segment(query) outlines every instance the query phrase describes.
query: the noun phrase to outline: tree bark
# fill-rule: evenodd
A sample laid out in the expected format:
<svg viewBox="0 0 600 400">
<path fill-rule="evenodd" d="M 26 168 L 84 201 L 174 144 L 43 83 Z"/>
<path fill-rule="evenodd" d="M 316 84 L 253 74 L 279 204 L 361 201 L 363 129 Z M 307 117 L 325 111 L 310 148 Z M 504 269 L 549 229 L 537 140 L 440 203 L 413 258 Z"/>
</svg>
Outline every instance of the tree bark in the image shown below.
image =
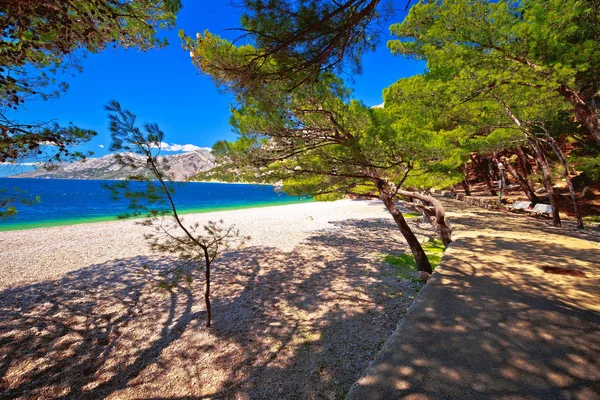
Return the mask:
<svg viewBox="0 0 600 400">
<path fill-rule="evenodd" d="M 504 160 L 503 164 L 508 172 L 512 176 L 516 179 L 523 192 L 527 197 L 534 205 L 540 202 L 539 199 L 535 193 L 532 186 L 530 186 L 525 178 L 520 175 L 510 163 L 508 160 Z M 500 163 L 501 161 L 496 153 L 494 153 L 493 158 L 496 163 Z"/>
<path fill-rule="evenodd" d="M 528 161 L 525 153 L 522 147 L 518 146 L 516 149 L 520 164 L 522 170 L 525 178 L 526 178 L 530 175 L 532 171 L 531 166 Z"/>
<path fill-rule="evenodd" d="M 577 229 L 583 229 L 584 227 L 583 220 L 578 206 L 575 189 L 570 178 L 569 173 L 568 166 L 564 154 L 554 139 L 545 128 L 543 128 L 545 135 L 547 138 L 550 145 L 553 149 L 560 161 L 563 168 L 563 174 L 567 184 L 569 191 L 574 211 L 577 221 Z"/>
<path fill-rule="evenodd" d="M 464 178 L 462 182 L 461 182 L 465 192 L 466 197 L 467 196 L 471 196 L 471 189 L 470 184 L 468 178 L 468 172 L 467 163 L 465 163 L 464 166 Z"/>
<path fill-rule="evenodd" d="M 559 213 L 556 196 L 551 181 L 551 171 L 545 157 L 544 153 L 537 140 L 523 125 L 520 120 L 512 111 L 501 98 L 491 91 L 490 93 L 504 109 L 506 113 L 524 135 L 525 137 L 530 143 L 534 151 L 538 157 L 536 159 L 541 167 L 544 178 L 544 184 L 550 200 L 552 211 L 553 226 L 561 227 L 561 225 Z"/>
<path fill-rule="evenodd" d="M 427 222 L 431 225 L 433 229 L 436 229 L 435 216 L 435 212 L 429 209 L 426 205 L 420 204 L 419 204 L 415 206 L 417 207 L 417 208 L 421 213 L 423 217 L 423 220 Z M 408 198 L 408 201 L 414 203 L 414 199 L 412 198 Z"/>
<path fill-rule="evenodd" d="M 497 192 L 496 192 L 491 184 L 488 173 L 478 160 L 477 155 L 470 155 L 470 157 L 476 169 L 482 177 L 492 196 L 497 196 Z"/>
<path fill-rule="evenodd" d="M 467 178 L 463 179 L 461 183 L 465 192 L 466 197 L 467 196 L 471 196 L 471 193 L 469 185 L 466 180 L 466 179 Z"/>
<path fill-rule="evenodd" d="M 529 176 L 533 171 L 532 167 L 528 161 L 527 155 L 521 146 L 517 147 L 517 151 L 523 172 L 525 180 L 529 188 L 535 193 L 535 186 L 529 177 Z"/>
<path fill-rule="evenodd" d="M 392 195 L 384 187 L 385 183 L 378 180 L 377 185 L 381 199 L 393 218 L 407 242 L 415 258 L 418 271 L 423 271 L 430 274 L 433 272 L 432 267 L 421 245 L 404 218 L 402 214 L 398 209 Z"/>
<path fill-rule="evenodd" d="M 207 321 L 206 326 L 208 329 L 211 325 L 211 313 L 210 290 L 210 278 L 211 280 L 210 271 L 210 266 L 211 262 L 210 257 L 208 253 L 208 249 L 206 248 L 202 250 L 204 250 L 205 262 L 205 281 L 206 279 L 205 288 L 205 292 L 204 296 L 207 312 Z"/>
<path fill-rule="evenodd" d="M 585 125 L 587 129 L 596 142 L 600 145 L 600 121 L 597 113 L 592 102 L 592 104 L 586 103 L 579 93 L 566 85 L 563 84 L 558 88 L 558 92 L 572 104 L 574 112 L 576 118 L 581 124 Z"/>
<path fill-rule="evenodd" d="M 398 190 L 398 194 L 411 198 L 415 198 L 432 205 L 435 211 L 435 224 L 434 226 L 439 238 L 443 243 L 446 248 L 452 241 L 451 237 L 452 235 L 452 230 L 447 226 L 445 218 L 445 210 L 442 204 L 436 199 L 430 196 L 418 193 L 401 190 Z"/>
<path fill-rule="evenodd" d="M 562 225 L 560 219 L 559 211 L 556 194 L 553 188 L 551 178 L 551 170 L 546 160 L 543 152 L 536 139 L 528 137 L 533 149 L 536 154 L 538 158 L 537 159 L 542 170 L 544 181 L 544 185 L 548 195 L 551 204 L 552 212 L 553 225 L 557 227 L 561 227 Z"/>
</svg>

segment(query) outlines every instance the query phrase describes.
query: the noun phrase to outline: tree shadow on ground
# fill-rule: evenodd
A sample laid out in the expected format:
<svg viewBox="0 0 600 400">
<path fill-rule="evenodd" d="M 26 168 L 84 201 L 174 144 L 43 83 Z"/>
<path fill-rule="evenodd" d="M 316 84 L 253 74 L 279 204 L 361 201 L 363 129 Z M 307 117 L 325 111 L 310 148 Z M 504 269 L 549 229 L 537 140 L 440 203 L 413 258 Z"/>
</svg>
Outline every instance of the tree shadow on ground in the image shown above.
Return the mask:
<svg viewBox="0 0 600 400">
<path fill-rule="evenodd" d="M 444 257 L 443 267 L 437 271 L 413 306 L 410 313 L 373 368 L 352 390 L 353 398 L 403 398 L 414 395 L 429 399 L 464 398 L 593 399 L 600 398 L 600 309 L 599 270 L 600 248 L 588 247 L 584 250 L 577 247 L 579 242 L 549 243 L 523 236 L 510 237 L 510 226 L 504 234 L 480 235 L 465 238 L 454 244 Z M 586 273 L 588 278 L 548 274 L 543 271 L 543 265 L 577 269 Z M 461 216 L 460 223 L 467 226 Z"/>
<path fill-rule="evenodd" d="M 418 285 L 394 278 L 393 271 L 382 260 L 381 253 L 393 248 L 400 252 L 404 247 L 401 237 L 388 220 L 341 221 L 331 230 L 315 234 L 290 254 L 260 246 L 225 255 L 214 265 L 213 328 L 204 328 L 206 315 L 203 299 L 203 280 L 201 274 L 190 284 L 180 284 L 167 291 L 156 288 L 162 276 L 176 261 L 163 257 L 135 257 L 92 266 L 67 274 L 61 279 L 4 290 L 0 295 L 0 376 L 1 398 L 204 398 L 342 398 L 390 334 L 418 290 Z"/>
<path fill-rule="evenodd" d="M 486 229 L 486 226 L 492 227 L 495 232 L 518 232 L 531 233 L 537 235 L 551 234 L 591 241 L 600 242 L 600 231 L 589 229 L 583 230 L 575 229 L 575 221 L 563 221 L 563 228 L 558 228 L 551 225 L 551 219 L 544 217 L 539 217 L 533 216 L 528 213 L 500 212 L 495 212 L 475 207 L 460 201 L 443 198 L 438 198 L 450 212 L 449 218 L 450 222 L 459 230 L 465 231 Z"/>
</svg>

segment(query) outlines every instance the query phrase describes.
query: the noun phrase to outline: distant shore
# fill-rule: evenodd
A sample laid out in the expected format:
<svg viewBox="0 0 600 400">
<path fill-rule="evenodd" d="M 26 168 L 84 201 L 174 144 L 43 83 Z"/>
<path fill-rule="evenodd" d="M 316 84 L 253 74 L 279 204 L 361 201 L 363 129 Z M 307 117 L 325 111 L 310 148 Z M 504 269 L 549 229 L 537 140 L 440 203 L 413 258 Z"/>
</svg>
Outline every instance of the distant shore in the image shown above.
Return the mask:
<svg viewBox="0 0 600 400">
<path fill-rule="evenodd" d="M 63 177 L 22 177 L 17 174 L 14 175 L 0 176 L 0 178 L 13 179 L 22 179 L 45 180 L 50 180 L 54 179 L 59 180 L 70 180 L 93 181 L 123 181 L 127 178 L 109 179 L 95 179 L 72 177 L 67 178 Z M 216 180 L 174 180 L 171 182 L 186 183 L 210 183 L 227 184 L 250 185 L 257 185 L 274 186 L 278 186 L 270 183 L 250 182 L 231 182 Z"/>
</svg>

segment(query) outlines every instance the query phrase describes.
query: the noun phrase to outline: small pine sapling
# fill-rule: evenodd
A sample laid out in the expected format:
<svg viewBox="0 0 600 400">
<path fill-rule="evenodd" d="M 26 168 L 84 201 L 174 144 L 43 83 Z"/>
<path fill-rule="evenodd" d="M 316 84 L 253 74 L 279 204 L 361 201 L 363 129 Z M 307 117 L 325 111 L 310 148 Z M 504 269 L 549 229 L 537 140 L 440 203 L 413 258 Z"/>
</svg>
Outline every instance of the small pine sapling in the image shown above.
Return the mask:
<svg viewBox="0 0 600 400">
<path fill-rule="evenodd" d="M 111 139 L 111 150 L 119 152 L 114 156 L 119 163 L 132 169 L 135 173 L 126 180 L 105 186 L 111 191 L 113 199 L 128 199 L 130 212 L 122 215 L 123 219 L 134 216 L 146 216 L 140 223 L 153 229 L 144 236 L 153 250 L 173 254 L 186 262 L 167 272 L 174 280 L 161 282 L 162 287 L 170 287 L 182 278 L 191 283 L 192 277 L 191 273 L 194 267 L 204 271 L 205 279 L 205 292 L 204 297 L 207 310 L 207 327 L 211 327 L 211 307 L 210 296 L 212 263 L 225 250 L 242 246 L 249 237 L 241 236 L 235 225 L 225 225 L 223 221 L 210 221 L 202 227 L 199 223 L 186 225 L 178 212 L 174 201 L 175 185 L 168 173 L 169 167 L 167 159 L 159 156 L 164 135 L 156 124 L 144 124 L 142 130 L 136 126 L 136 115 L 127 110 L 123 110 L 118 102 L 113 101 L 105 108 L 109 112 Z"/>
</svg>

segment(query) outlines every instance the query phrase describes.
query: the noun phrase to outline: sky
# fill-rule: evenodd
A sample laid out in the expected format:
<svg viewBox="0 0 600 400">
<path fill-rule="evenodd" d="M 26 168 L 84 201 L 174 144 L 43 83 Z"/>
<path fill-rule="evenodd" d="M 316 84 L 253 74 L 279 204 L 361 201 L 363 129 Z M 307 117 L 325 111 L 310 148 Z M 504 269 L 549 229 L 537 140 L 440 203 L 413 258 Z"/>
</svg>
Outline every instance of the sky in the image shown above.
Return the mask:
<svg viewBox="0 0 600 400">
<path fill-rule="evenodd" d="M 182 9 L 178 15 L 177 28 L 163 33 L 170 42 L 166 48 L 144 52 L 133 50 L 109 49 L 97 54 L 91 54 L 82 60 L 83 71 L 74 75 L 59 76 L 70 86 L 67 92 L 57 99 L 46 101 L 31 101 L 10 116 L 15 119 L 31 121 L 47 121 L 52 120 L 65 125 L 71 122 L 80 127 L 94 130 L 99 134 L 87 144 L 79 146 L 77 150 L 94 152 L 94 158 L 108 154 L 110 143 L 107 115 L 103 108 L 110 100 L 117 100 L 125 108 L 138 115 L 138 121 L 158 123 L 165 134 L 165 142 L 170 144 L 174 154 L 193 147 L 187 145 L 210 147 L 218 140 L 232 140 L 236 138 L 228 122 L 231 97 L 218 91 L 209 77 L 200 73 L 192 64 L 189 53 L 183 50 L 177 33 L 180 28 L 192 36 L 207 29 L 225 38 L 233 39 L 241 33 L 231 29 L 238 27 L 242 10 L 233 6 L 229 0 L 218 0 L 210 2 L 194 0 L 184 0 Z M 352 77 L 355 96 L 369 106 L 382 103 L 382 90 L 399 79 L 417 74 L 424 70 L 424 64 L 392 55 L 385 46 L 388 37 L 382 39 L 376 51 L 365 56 L 363 60 L 363 74 Z M 12 167 L 0 169 L 0 176 L 16 172 Z M 391 22 L 397 21 L 404 17 L 405 13 L 399 13 Z"/>
</svg>

